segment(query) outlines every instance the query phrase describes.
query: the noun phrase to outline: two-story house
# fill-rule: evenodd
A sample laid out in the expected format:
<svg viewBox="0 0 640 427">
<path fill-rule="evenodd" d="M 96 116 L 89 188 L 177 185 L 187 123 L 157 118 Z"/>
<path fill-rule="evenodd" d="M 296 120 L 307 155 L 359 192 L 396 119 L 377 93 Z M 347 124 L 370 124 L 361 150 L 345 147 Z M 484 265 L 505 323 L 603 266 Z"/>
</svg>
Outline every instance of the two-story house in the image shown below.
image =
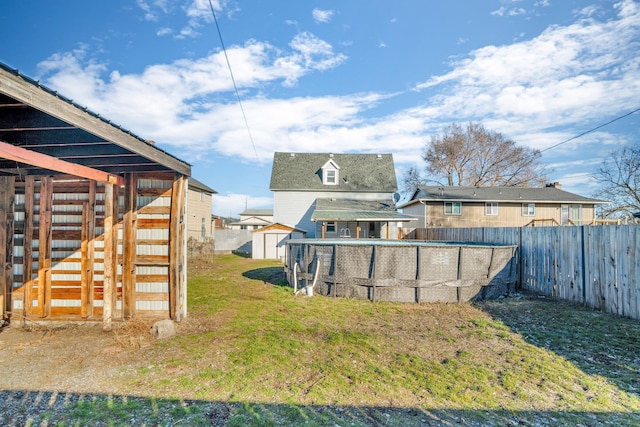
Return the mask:
<svg viewBox="0 0 640 427">
<path fill-rule="evenodd" d="M 594 222 L 596 205 L 609 203 L 605 201 L 585 197 L 562 190 L 557 182 L 540 188 L 506 187 L 468 187 L 422 186 L 416 189 L 409 201 L 398 207 L 405 213 L 418 218 L 418 222 L 414 225 L 421 228 L 436 227 L 518 227 L 530 225 L 588 225 Z"/>
<path fill-rule="evenodd" d="M 213 238 L 211 215 L 212 205 L 212 195 L 217 193 L 215 190 L 191 176 L 188 181 L 187 206 L 188 206 L 187 219 L 187 238 L 202 242 Z"/>
<path fill-rule="evenodd" d="M 252 230 L 256 230 L 269 225 L 273 224 L 273 210 L 269 209 L 247 209 L 240 214 L 240 218 L 238 221 L 231 223 L 231 229 Z"/>
<path fill-rule="evenodd" d="M 395 208 L 394 194 L 398 190 L 392 154 L 342 154 L 320 153 L 291 153 L 275 152 L 270 187 L 274 194 L 273 221 L 303 230 L 309 238 L 332 238 L 337 237 L 398 239 L 398 224 L 414 220 L 414 218 L 397 212 Z"/>
</svg>

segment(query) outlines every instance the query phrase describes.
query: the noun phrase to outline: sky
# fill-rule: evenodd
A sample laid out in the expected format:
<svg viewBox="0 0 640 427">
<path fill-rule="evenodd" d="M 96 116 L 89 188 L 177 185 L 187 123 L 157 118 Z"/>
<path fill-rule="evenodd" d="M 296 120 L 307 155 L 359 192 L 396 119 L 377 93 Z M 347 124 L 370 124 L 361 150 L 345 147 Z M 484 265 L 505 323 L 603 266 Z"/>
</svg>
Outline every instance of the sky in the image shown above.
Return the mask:
<svg viewBox="0 0 640 427">
<path fill-rule="evenodd" d="M 237 217 L 244 209 L 271 208 L 273 199 L 269 184 L 274 152 L 350 153 L 392 153 L 400 190 L 403 173 L 412 166 L 424 168 L 421 156 L 426 144 L 452 123 L 478 122 L 526 147 L 540 150 L 550 182 L 560 182 L 565 190 L 589 197 L 598 185 L 591 176 L 611 152 L 625 145 L 640 144 L 640 112 L 624 116 L 640 107 L 640 0 L 402 0 L 395 2 L 376 0 L 274 0 L 270 1 L 220 0 L 22 0 L 3 3 L 0 19 L 0 61 L 138 135 L 192 165 L 192 176 L 216 190 L 213 201 L 213 214 Z M 568 142 L 564 141 L 612 121 L 607 125 Z"/>
</svg>

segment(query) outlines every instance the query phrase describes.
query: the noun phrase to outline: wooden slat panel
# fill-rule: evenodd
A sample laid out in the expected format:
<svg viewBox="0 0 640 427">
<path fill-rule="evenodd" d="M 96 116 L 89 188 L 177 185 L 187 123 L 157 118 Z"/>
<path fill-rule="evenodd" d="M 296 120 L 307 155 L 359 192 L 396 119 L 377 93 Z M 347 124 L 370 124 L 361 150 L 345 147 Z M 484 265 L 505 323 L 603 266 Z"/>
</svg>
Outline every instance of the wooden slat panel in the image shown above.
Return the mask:
<svg viewBox="0 0 640 427">
<path fill-rule="evenodd" d="M 168 301 L 169 299 L 169 294 L 167 293 L 154 293 L 138 292 L 137 295 L 137 301 Z"/>
<path fill-rule="evenodd" d="M 80 300 L 81 298 L 81 290 L 80 286 L 69 288 L 62 288 L 53 286 L 51 292 L 51 300 L 59 299 Z"/>
<path fill-rule="evenodd" d="M 168 282 L 169 278 L 168 275 L 162 274 L 138 274 L 137 277 L 137 282 L 142 283 Z"/>
<path fill-rule="evenodd" d="M 170 219 L 138 219 L 136 225 L 138 229 L 168 229 L 170 224 Z"/>
<path fill-rule="evenodd" d="M 53 317 L 74 316 L 74 317 L 79 315 L 80 313 L 80 307 L 51 307 L 51 316 Z"/>
<path fill-rule="evenodd" d="M 169 256 L 163 255 L 138 255 L 136 258 L 136 265 L 169 265 Z"/>
<path fill-rule="evenodd" d="M 170 206 L 143 206 L 143 207 L 138 208 L 137 213 L 142 214 L 162 214 L 169 215 L 171 210 Z"/>
<path fill-rule="evenodd" d="M 171 197 L 171 193 L 172 191 L 171 189 L 153 188 L 139 188 L 137 191 L 138 195 L 142 196 L 161 197 Z"/>
</svg>

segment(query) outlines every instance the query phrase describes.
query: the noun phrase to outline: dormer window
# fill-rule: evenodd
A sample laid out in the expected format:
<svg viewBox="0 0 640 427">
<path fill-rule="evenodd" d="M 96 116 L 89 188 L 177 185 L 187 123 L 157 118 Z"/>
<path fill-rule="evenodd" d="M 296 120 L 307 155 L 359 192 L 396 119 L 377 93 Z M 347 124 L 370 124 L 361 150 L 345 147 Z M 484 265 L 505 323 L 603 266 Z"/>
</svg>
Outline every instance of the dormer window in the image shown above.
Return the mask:
<svg viewBox="0 0 640 427">
<path fill-rule="evenodd" d="M 339 167 L 333 159 L 329 159 L 322 168 L 322 177 L 324 185 L 338 185 L 339 181 Z"/>
</svg>

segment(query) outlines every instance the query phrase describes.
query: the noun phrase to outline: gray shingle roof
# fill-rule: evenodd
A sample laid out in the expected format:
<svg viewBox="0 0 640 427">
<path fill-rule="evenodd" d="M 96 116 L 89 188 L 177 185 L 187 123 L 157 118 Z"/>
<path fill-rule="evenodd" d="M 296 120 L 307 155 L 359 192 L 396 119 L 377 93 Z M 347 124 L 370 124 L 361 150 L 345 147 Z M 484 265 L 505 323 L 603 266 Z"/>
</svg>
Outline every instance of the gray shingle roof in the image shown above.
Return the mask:
<svg viewBox="0 0 640 427">
<path fill-rule="evenodd" d="M 405 203 L 402 207 L 415 203 L 419 200 L 442 201 L 455 201 L 466 202 L 470 201 L 487 202 L 515 202 L 560 203 L 605 204 L 609 202 L 601 200 L 585 197 L 556 188 L 552 187 L 535 188 L 513 187 L 463 187 L 455 186 L 451 187 L 443 186 L 421 186 L 416 191 L 409 202 Z"/>
<path fill-rule="evenodd" d="M 392 154 L 334 154 L 330 157 L 330 153 L 289 153 L 275 152 L 270 185 L 270 190 L 334 191 L 349 192 L 387 192 L 392 193 L 398 190 Z M 339 167 L 339 184 L 330 186 L 324 185 L 322 181 L 322 166 L 331 158 Z"/>
<path fill-rule="evenodd" d="M 202 191 L 206 193 L 213 194 L 217 194 L 217 191 L 216 191 L 210 187 L 198 180 L 192 177 L 188 178 L 188 186 Z"/>
<path fill-rule="evenodd" d="M 249 215 L 256 216 L 272 216 L 273 214 L 273 209 L 247 209 L 241 213 L 239 214 L 245 216 L 251 216 Z"/>
</svg>

